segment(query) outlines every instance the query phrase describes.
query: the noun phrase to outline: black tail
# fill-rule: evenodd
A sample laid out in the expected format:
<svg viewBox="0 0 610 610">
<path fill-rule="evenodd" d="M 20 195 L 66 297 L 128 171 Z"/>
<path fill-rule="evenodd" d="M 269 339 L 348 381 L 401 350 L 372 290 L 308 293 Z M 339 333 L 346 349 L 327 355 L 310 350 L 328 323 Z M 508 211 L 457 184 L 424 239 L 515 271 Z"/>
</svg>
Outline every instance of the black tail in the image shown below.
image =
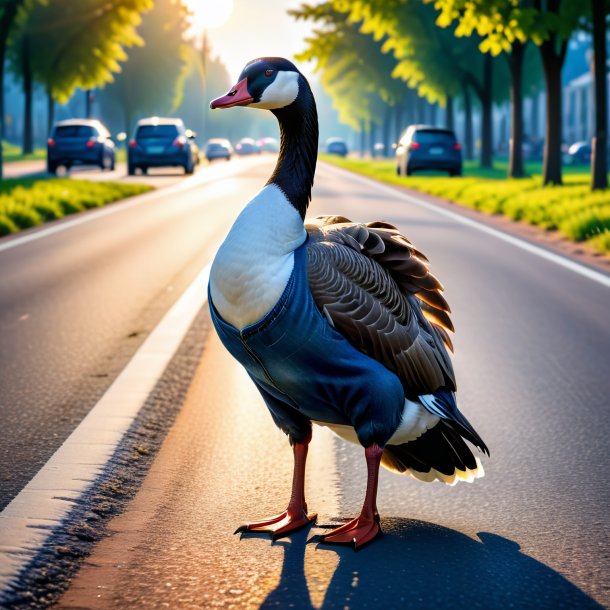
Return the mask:
<svg viewBox="0 0 610 610">
<path fill-rule="evenodd" d="M 391 471 L 410 474 L 416 478 L 425 481 L 430 481 L 438 479 L 452 485 L 460 479 L 469 481 L 484 475 L 481 465 L 458 432 L 453 429 L 452 424 L 441 419 L 435 426 L 415 440 L 399 445 L 386 445 L 382 459 L 382 464 Z"/>
</svg>

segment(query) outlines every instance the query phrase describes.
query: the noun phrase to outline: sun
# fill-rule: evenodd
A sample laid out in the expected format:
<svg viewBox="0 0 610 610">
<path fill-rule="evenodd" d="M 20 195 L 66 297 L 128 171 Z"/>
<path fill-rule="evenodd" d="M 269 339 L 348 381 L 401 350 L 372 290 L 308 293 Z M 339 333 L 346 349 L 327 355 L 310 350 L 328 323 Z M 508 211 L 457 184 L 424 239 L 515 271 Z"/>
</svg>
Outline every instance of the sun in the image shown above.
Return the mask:
<svg viewBox="0 0 610 610">
<path fill-rule="evenodd" d="M 195 29 L 211 29 L 220 27 L 226 23 L 231 16 L 233 11 L 233 0 L 183 0 L 183 4 L 192 12 L 191 18 L 192 24 Z"/>
</svg>

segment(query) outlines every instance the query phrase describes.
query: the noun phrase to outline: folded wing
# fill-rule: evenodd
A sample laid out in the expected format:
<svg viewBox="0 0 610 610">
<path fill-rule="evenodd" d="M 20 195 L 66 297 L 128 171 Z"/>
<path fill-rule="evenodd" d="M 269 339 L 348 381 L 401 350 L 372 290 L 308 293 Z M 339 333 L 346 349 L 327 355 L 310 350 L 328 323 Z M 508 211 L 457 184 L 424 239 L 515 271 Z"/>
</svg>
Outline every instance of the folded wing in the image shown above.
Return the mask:
<svg viewBox="0 0 610 610">
<path fill-rule="evenodd" d="M 453 331 L 448 305 L 441 293 L 442 285 L 429 271 L 426 258 L 392 224 L 381 222 L 359 224 L 342 217 L 328 216 L 319 218 L 306 226 L 310 238 L 308 244 L 308 277 L 310 289 L 317 305 L 336 329 L 358 349 L 382 363 L 401 379 L 407 397 L 411 398 L 443 388 L 455 391 L 455 377 L 447 349 L 453 348 L 447 331 Z"/>
</svg>

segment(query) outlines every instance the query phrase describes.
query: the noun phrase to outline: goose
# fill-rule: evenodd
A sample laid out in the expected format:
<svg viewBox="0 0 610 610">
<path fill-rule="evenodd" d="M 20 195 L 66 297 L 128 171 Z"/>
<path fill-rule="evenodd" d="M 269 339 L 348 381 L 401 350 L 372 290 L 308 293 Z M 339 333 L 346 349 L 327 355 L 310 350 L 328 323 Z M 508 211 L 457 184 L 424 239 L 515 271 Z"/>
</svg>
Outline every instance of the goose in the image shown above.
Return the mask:
<svg viewBox="0 0 610 610">
<path fill-rule="evenodd" d="M 429 260 L 393 225 L 383 221 L 358 223 L 341 216 L 324 216 L 305 223 L 317 162 L 318 128 L 316 104 L 308 82 L 294 64 L 285 58 L 261 57 L 247 63 L 233 88 L 210 103 L 212 110 L 238 106 L 270 110 L 278 119 L 281 137 L 277 165 L 265 186 L 241 211 L 213 259 L 208 290 L 211 318 L 223 345 L 241 363 L 259 391 L 276 425 L 288 436 L 294 459 L 292 491 L 286 510 L 274 516 L 245 523 L 234 533 L 269 532 L 274 540 L 314 523 L 318 515 L 309 512 L 305 497 L 305 468 L 313 423 L 330 428 L 342 438 L 363 446 L 367 470 L 367 485 L 361 515 L 325 534 L 311 537 L 310 542 L 351 545 L 357 550 L 382 533 L 376 502 L 380 466 L 427 482 L 437 480 L 453 486 L 458 480 L 471 481 L 483 475 L 482 465 L 465 441 L 489 455 L 487 446 L 457 407 L 455 375 L 447 350 L 454 351 L 448 331 L 453 331 L 448 304 L 441 293 L 443 286 L 429 270 Z"/>
</svg>

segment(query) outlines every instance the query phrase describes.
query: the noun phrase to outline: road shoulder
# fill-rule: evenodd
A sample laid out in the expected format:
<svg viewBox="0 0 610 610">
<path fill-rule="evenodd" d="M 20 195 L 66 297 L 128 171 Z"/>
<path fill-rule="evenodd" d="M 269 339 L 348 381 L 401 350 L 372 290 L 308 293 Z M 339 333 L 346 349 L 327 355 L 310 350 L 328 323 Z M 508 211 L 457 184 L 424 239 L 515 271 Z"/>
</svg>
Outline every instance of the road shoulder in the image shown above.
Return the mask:
<svg viewBox="0 0 610 610">
<path fill-rule="evenodd" d="M 518 238 L 584 265 L 610 275 L 610 257 L 596 251 L 585 243 L 575 243 L 561 236 L 558 231 L 548 231 L 536 226 L 516 221 L 504 216 L 487 214 L 417 190 L 384 182 L 365 175 L 342 168 L 320 160 L 321 165 L 340 171 L 347 172 L 377 183 L 394 190 L 422 200 L 429 204 L 445 209 Z"/>
</svg>

